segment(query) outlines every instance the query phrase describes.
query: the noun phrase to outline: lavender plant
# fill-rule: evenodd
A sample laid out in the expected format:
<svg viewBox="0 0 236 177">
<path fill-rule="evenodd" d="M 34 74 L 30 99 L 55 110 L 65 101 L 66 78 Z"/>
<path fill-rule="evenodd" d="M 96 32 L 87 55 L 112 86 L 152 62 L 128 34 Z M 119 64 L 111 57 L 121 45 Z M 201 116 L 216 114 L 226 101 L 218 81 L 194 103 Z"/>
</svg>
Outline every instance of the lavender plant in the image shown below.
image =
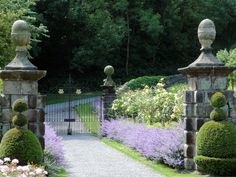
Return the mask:
<svg viewBox="0 0 236 177">
<path fill-rule="evenodd" d="M 58 136 L 57 135 L 54 129 L 47 124 L 45 124 L 45 137 L 44 135 L 45 141 L 44 160 L 46 166 L 48 171 L 51 175 L 56 175 L 61 169 L 61 167 L 66 165 L 66 162 L 64 156 L 64 152 L 62 142 L 61 143 L 62 138 Z"/>
<path fill-rule="evenodd" d="M 118 141 L 129 147 L 133 148 L 139 152 L 146 157 L 152 160 L 160 161 L 172 167 L 179 168 L 183 168 L 183 135 L 184 137 L 183 123 L 181 122 L 174 124 L 176 125 L 168 126 L 163 128 L 151 127 L 147 127 L 146 125 L 134 123 L 119 119 L 119 120 L 104 121 L 102 128 L 102 134 L 108 138 L 114 140 Z"/>
</svg>

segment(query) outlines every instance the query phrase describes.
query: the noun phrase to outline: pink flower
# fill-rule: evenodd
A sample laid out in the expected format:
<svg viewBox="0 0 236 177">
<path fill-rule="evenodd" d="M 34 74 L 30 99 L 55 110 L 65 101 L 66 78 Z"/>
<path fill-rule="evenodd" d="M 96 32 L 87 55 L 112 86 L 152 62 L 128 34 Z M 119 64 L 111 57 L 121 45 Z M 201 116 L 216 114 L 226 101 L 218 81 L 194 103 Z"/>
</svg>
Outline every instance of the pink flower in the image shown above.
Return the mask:
<svg viewBox="0 0 236 177">
<path fill-rule="evenodd" d="M 19 160 L 17 159 L 13 159 L 12 162 L 14 164 L 18 164 L 19 162 Z"/>
</svg>

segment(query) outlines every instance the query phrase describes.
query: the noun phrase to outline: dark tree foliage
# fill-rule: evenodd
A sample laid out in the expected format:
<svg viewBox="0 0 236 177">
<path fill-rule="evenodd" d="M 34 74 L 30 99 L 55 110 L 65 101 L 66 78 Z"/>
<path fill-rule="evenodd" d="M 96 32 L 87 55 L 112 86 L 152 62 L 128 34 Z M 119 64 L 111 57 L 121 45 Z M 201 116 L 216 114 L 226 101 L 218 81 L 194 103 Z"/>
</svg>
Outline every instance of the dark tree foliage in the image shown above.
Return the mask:
<svg viewBox="0 0 236 177">
<path fill-rule="evenodd" d="M 134 77 L 145 75 L 165 75 L 176 73 L 178 67 L 183 67 L 194 61 L 199 54 L 200 47 L 197 37 L 197 29 L 199 22 L 205 18 L 210 18 L 215 22 L 217 33 L 217 38 L 214 44 L 215 49 L 229 48 L 235 44 L 236 34 L 234 31 L 236 26 L 236 2 L 233 0 L 142 0 L 44 0 L 37 3 L 37 11 L 44 20 L 44 24 L 48 27 L 50 38 L 46 38 L 41 45 L 42 49 L 38 59 L 33 61 L 40 68 L 48 70 L 48 79 L 44 80 L 45 85 L 49 86 L 52 85 L 62 78 L 67 78 L 69 72 L 73 78 L 84 86 L 89 87 L 93 86 L 95 90 L 102 83 L 103 73 L 103 68 L 109 64 L 114 66 L 116 79 L 124 81 Z"/>
</svg>

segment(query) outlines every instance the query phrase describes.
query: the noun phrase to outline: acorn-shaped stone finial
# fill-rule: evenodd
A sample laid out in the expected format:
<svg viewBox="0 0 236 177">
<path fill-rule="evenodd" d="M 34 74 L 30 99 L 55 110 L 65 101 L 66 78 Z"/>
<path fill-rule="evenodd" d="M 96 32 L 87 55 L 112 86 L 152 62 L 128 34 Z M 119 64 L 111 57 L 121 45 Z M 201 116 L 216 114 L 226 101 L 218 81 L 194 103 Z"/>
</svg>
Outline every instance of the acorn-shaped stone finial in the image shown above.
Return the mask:
<svg viewBox="0 0 236 177">
<path fill-rule="evenodd" d="M 109 65 L 108 65 L 104 68 L 104 72 L 107 76 L 106 80 L 105 78 L 104 80 L 104 84 L 102 85 L 107 86 L 115 86 L 115 84 L 111 77 L 111 75 L 115 74 L 114 73 L 114 69 L 113 66 Z"/>
<path fill-rule="evenodd" d="M 198 27 L 198 38 L 200 43 L 202 47 L 201 50 L 206 49 L 211 49 L 211 44 L 214 42 L 216 34 L 215 26 L 213 21 L 209 19 L 205 19 L 202 21 L 201 22 Z"/>
<path fill-rule="evenodd" d="M 27 45 L 29 44 L 30 40 L 30 35 L 31 37 L 29 26 L 24 20 L 18 20 L 14 22 L 12 27 L 11 36 L 12 41 L 16 47 L 16 55 L 14 59 L 5 67 L 5 69 L 12 70 L 35 70 L 38 68 L 32 64 L 28 59 L 28 54 Z"/>
</svg>

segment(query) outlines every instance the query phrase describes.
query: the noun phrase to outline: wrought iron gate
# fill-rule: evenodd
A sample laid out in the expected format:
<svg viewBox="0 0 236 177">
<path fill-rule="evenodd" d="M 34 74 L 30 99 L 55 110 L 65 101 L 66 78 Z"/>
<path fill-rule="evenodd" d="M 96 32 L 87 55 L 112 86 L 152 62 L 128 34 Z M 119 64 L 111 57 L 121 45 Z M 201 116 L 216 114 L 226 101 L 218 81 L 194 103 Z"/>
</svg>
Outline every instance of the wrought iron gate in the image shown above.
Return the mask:
<svg viewBox="0 0 236 177">
<path fill-rule="evenodd" d="M 75 94 L 53 94 L 47 95 L 47 97 L 45 112 L 46 112 L 45 118 L 45 122 L 49 124 L 59 134 L 67 134 L 67 135 L 83 133 L 95 133 L 93 134 L 99 133 L 100 129 L 100 124 L 102 117 L 102 100 L 101 96 L 97 95 L 81 94 L 83 95 Z"/>
</svg>

